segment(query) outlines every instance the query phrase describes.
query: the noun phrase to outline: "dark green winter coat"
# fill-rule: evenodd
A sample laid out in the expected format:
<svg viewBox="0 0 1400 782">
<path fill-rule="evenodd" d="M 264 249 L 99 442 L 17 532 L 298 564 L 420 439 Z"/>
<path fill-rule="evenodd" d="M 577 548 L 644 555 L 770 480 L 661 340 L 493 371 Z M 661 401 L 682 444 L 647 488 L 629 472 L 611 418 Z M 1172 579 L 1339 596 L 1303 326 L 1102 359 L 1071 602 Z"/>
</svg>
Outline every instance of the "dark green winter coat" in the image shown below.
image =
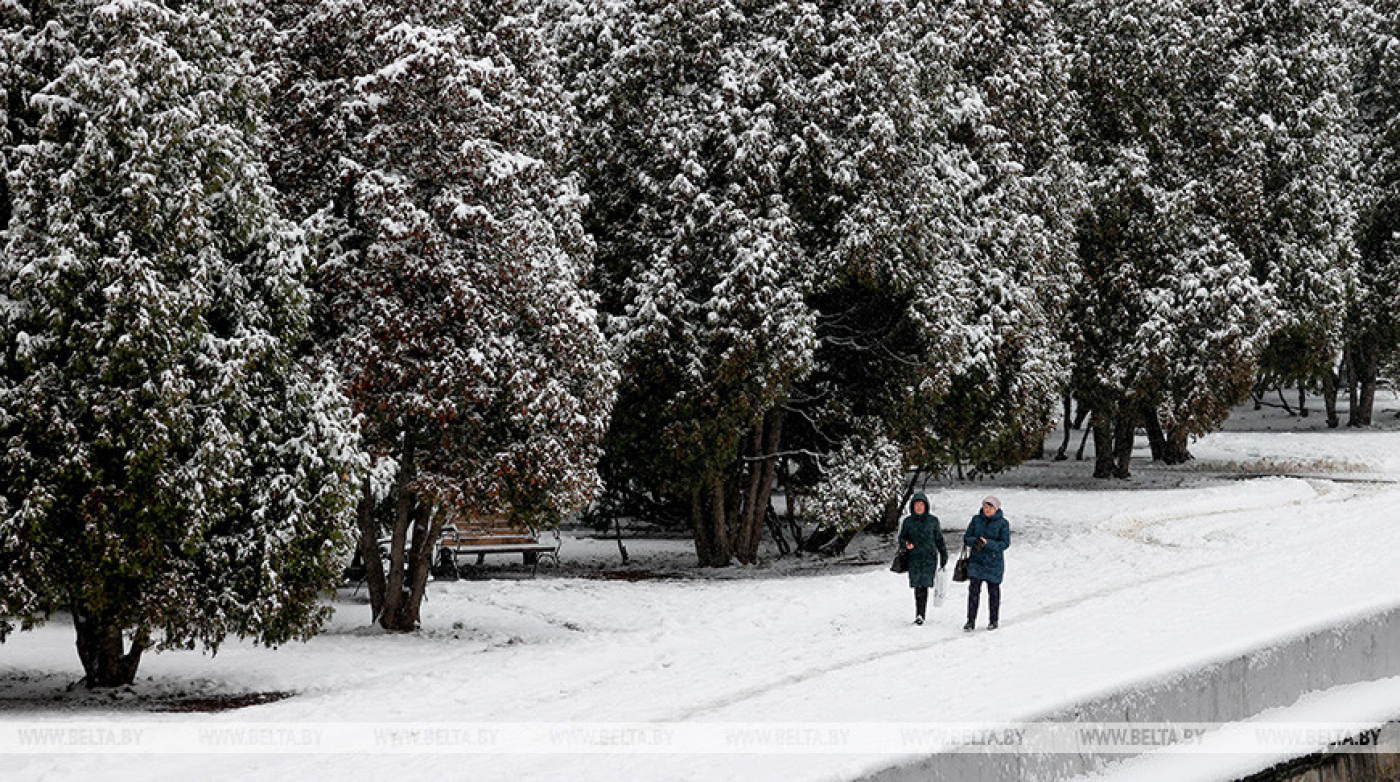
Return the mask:
<svg viewBox="0 0 1400 782">
<path fill-rule="evenodd" d="M 972 552 L 969 557 L 968 572 L 970 578 L 996 583 L 1001 583 L 1004 573 L 1003 553 L 1010 545 L 1011 535 L 1009 525 L 999 508 L 993 517 L 989 518 L 980 513 L 973 517 L 964 535 L 964 542 Z M 985 538 L 986 544 L 979 550 L 974 546 L 979 538 Z"/>
<path fill-rule="evenodd" d="M 927 511 L 930 506 L 925 495 L 916 493 L 910 502 L 911 514 L 903 520 L 896 544 L 902 549 L 911 541 L 915 546 L 908 551 L 909 559 L 908 578 L 911 587 L 932 587 L 937 568 L 947 564 L 948 554 L 938 518 Z M 924 502 L 925 513 L 917 515 L 912 514 L 913 503 Z"/>
</svg>

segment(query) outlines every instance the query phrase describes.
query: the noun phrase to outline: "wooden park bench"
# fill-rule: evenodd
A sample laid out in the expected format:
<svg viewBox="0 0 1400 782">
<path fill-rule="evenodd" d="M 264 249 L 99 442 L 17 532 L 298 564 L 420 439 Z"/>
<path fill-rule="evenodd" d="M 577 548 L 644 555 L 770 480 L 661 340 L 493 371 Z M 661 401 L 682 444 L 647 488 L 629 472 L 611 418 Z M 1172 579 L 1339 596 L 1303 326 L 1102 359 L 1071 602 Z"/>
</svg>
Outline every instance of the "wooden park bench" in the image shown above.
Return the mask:
<svg viewBox="0 0 1400 782">
<path fill-rule="evenodd" d="M 500 518 L 464 518 L 446 522 L 438 539 L 436 563 L 438 569 L 446 571 L 449 564 L 455 571 L 458 555 L 476 555 L 475 565 L 482 565 L 486 554 L 522 553 L 524 563 L 532 568 L 533 573 L 543 559 L 557 565 L 561 539 L 558 530 L 553 532 L 553 542 L 542 542 L 537 532 L 530 526 Z"/>
</svg>

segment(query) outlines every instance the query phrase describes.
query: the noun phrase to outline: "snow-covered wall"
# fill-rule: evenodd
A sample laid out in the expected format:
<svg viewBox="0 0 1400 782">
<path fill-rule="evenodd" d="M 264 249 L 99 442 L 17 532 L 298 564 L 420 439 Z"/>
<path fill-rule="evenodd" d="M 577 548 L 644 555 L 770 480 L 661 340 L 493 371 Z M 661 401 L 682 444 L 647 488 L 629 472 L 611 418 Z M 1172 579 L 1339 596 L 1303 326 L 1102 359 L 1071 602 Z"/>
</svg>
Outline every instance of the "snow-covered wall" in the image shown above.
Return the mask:
<svg viewBox="0 0 1400 782">
<path fill-rule="evenodd" d="M 1400 605 L 1388 610 L 1289 638 L 1203 667 L 1156 679 L 1040 717 L 1045 721 L 1122 723 L 1185 722 L 1222 722 L 1240 720 L 1267 709 L 1290 705 L 1307 692 L 1400 675 Z M 1057 780 L 1094 771 L 1123 755 L 1059 754 L 1003 754 L 970 752 L 932 755 L 909 764 L 889 768 L 863 778 L 883 782 L 947 780 L 998 782 L 1002 780 Z"/>
</svg>

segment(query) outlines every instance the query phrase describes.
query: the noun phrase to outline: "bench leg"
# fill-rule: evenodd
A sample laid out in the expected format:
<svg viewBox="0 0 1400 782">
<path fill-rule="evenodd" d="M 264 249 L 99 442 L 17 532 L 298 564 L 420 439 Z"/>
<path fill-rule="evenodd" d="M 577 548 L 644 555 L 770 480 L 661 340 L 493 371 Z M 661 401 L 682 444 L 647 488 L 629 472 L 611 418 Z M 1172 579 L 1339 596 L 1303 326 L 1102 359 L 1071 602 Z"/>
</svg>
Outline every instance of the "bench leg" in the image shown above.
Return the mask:
<svg viewBox="0 0 1400 782">
<path fill-rule="evenodd" d="M 523 552 L 524 564 L 533 568 L 538 565 L 538 552 L 529 551 L 531 552 Z"/>
</svg>

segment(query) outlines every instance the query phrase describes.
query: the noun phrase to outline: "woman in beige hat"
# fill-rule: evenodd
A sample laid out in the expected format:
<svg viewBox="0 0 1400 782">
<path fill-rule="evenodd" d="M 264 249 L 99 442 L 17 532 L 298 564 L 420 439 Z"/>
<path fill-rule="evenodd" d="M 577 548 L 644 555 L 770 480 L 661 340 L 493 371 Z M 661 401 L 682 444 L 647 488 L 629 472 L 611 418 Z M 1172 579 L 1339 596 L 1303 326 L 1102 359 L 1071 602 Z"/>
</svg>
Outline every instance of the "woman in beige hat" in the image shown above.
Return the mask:
<svg viewBox="0 0 1400 782">
<path fill-rule="evenodd" d="M 968 561 L 969 588 L 967 618 L 964 631 L 973 631 L 979 607 L 982 583 L 986 582 L 989 599 L 989 630 L 995 630 L 998 626 L 1001 594 L 1000 587 L 1004 574 L 1003 552 L 1009 547 L 1011 535 L 1009 525 L 1002 512 L 1000 499 L 990 495 L 984 499 L 980 512 L 972 518 L 964 535 L 964 544 L 973 550 Z"/>
</svg>

